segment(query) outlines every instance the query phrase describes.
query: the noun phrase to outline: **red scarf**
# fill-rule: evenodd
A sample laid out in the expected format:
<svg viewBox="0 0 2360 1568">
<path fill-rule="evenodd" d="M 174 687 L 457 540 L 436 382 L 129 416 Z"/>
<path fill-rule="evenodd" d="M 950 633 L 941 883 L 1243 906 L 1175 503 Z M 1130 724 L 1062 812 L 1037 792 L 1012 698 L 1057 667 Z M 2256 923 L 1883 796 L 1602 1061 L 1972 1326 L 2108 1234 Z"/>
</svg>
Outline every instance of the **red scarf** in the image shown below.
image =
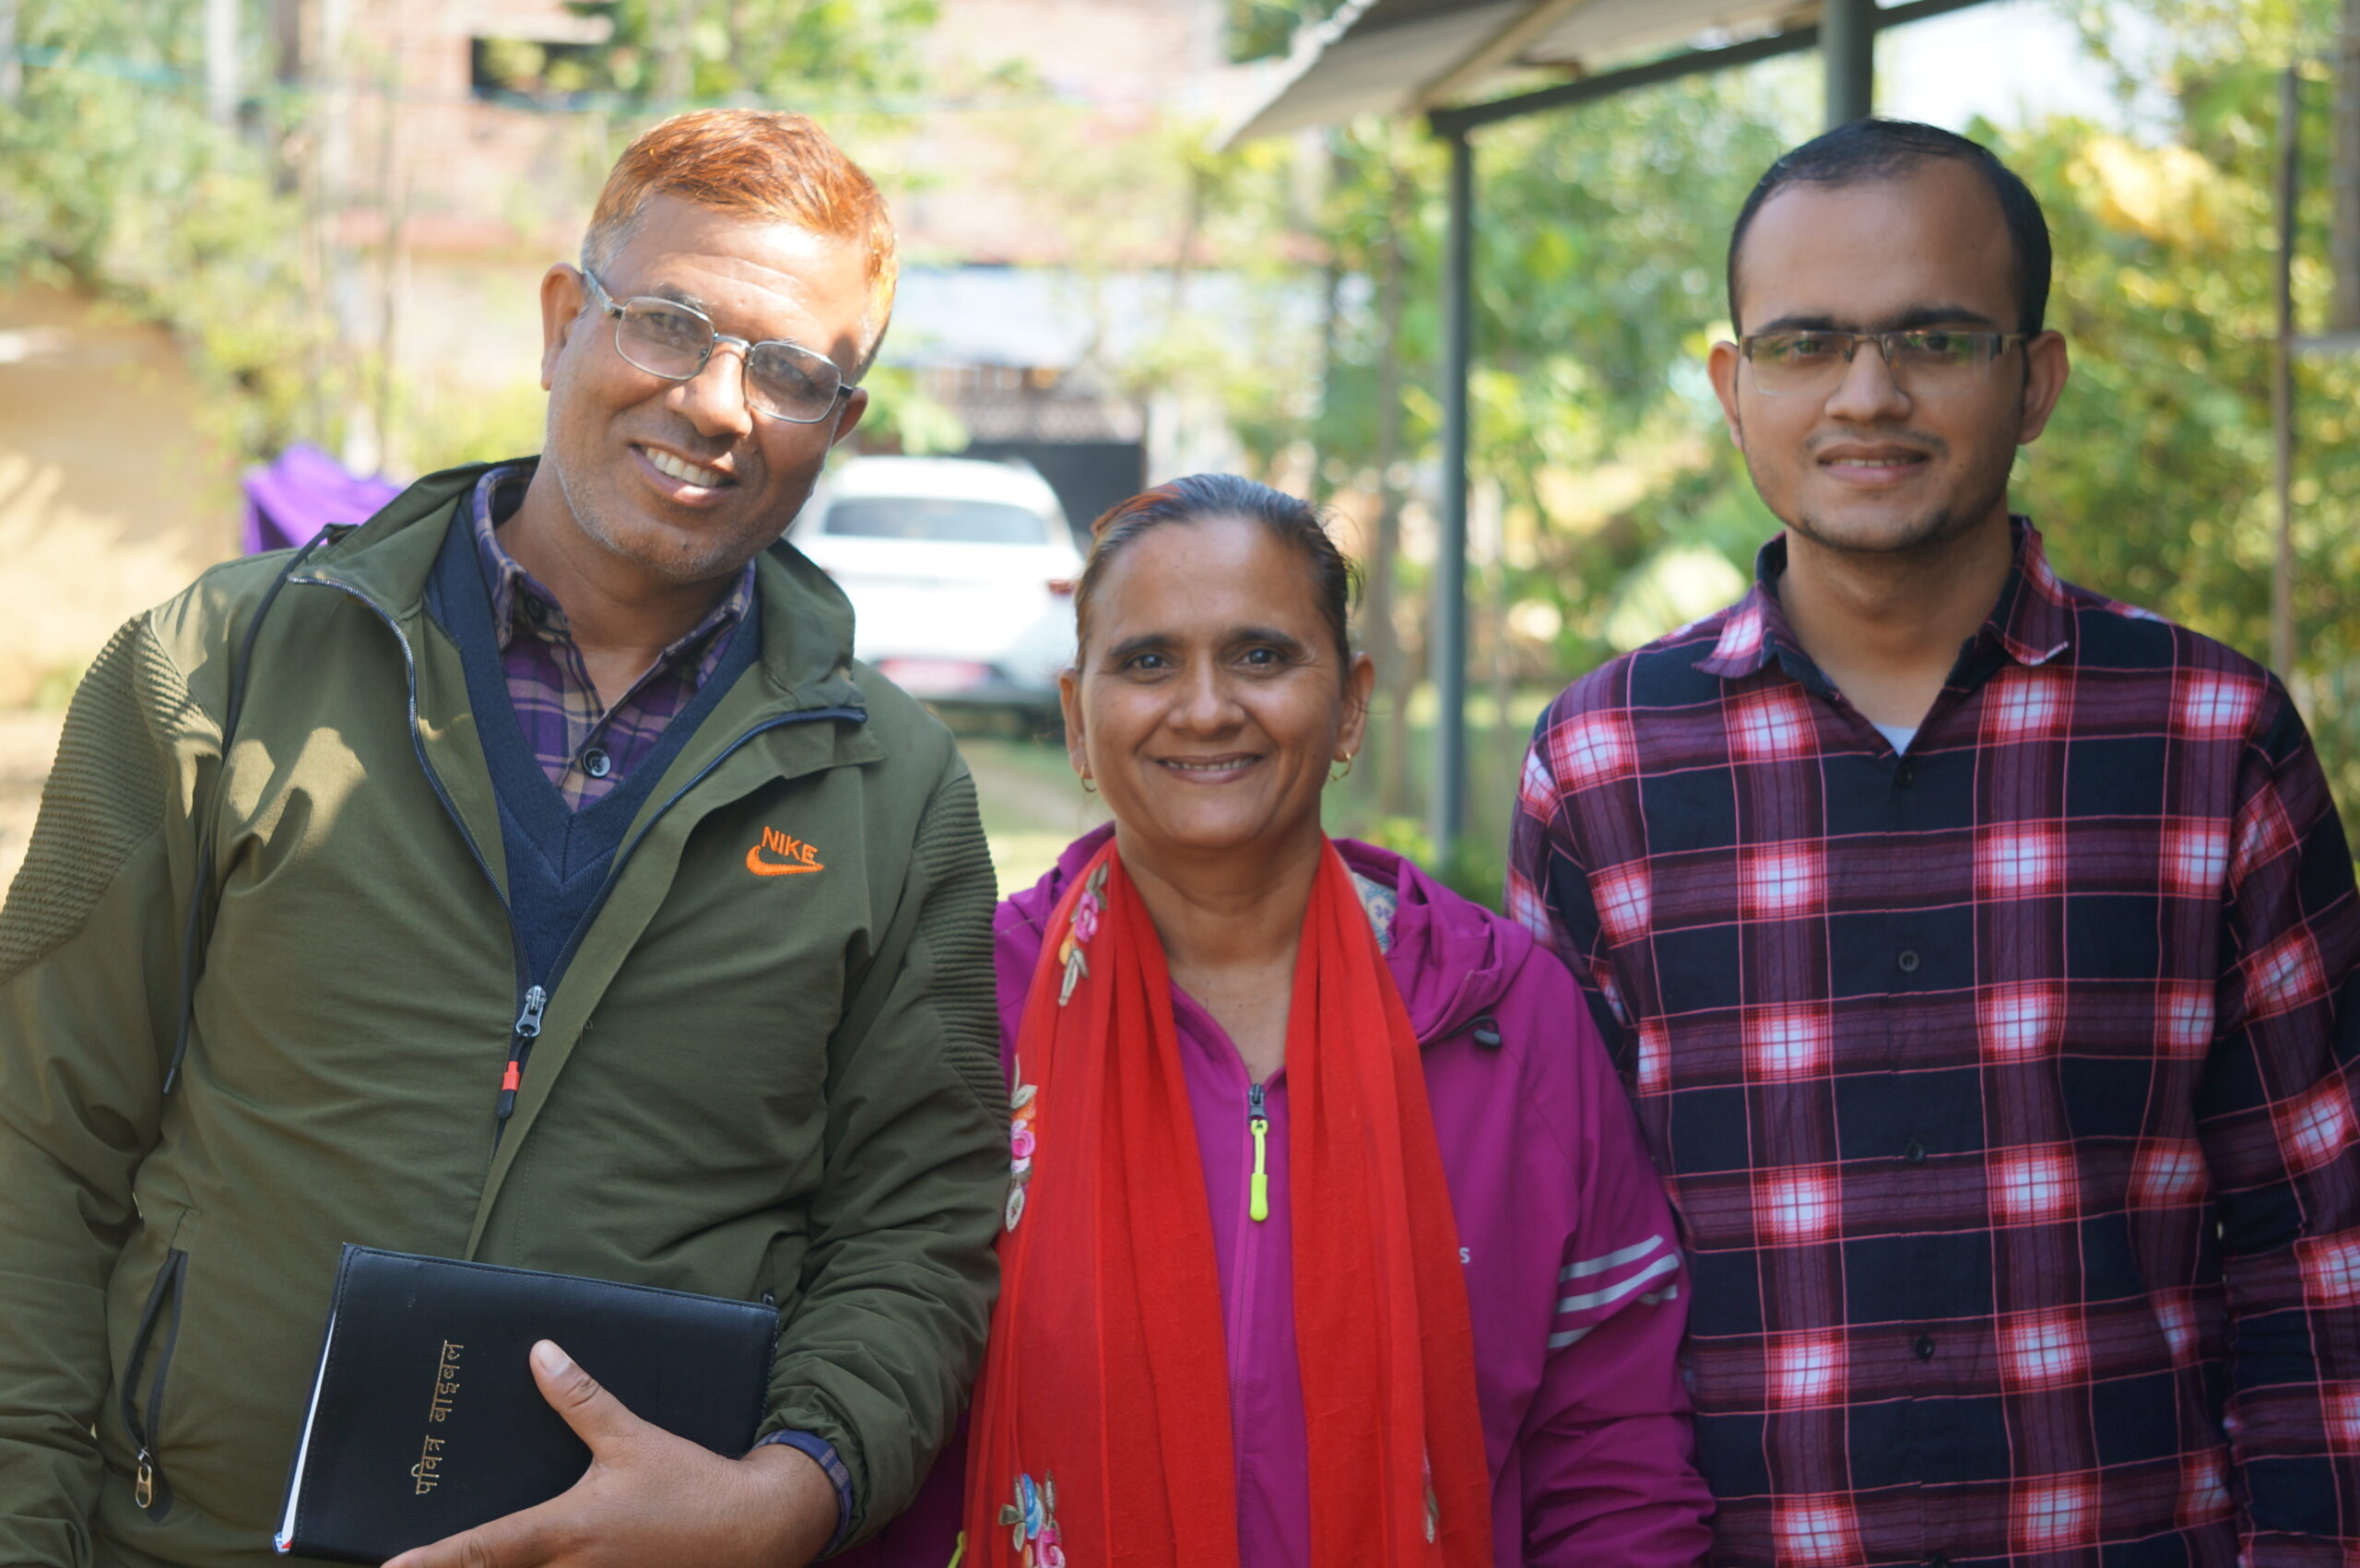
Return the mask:
<svg viewBox="0 0 2360 1568">
<path fill-rule="evenodd" d="M 965 1509 L 966 1564 L 990 1568 L 1236 1568 L 1237 1516 L 1222 1311 L 1209 1208 L 1161 941 L 1110 840 L 1056 905 L 1018 1032 L 1014 1179 L 1001 1249 L 1002 1284 L 972 1427 Z M 1291 1081 L 1294 1313 L 1308 1438 L 1312 1568 L 1481 1568 L 1491 1562 L 1490 1490 L 1458 1241 L 1413 1032 L 1340 857 L 1324 843 L 1297 956 L 1285 1054 Z"/>
</svg>

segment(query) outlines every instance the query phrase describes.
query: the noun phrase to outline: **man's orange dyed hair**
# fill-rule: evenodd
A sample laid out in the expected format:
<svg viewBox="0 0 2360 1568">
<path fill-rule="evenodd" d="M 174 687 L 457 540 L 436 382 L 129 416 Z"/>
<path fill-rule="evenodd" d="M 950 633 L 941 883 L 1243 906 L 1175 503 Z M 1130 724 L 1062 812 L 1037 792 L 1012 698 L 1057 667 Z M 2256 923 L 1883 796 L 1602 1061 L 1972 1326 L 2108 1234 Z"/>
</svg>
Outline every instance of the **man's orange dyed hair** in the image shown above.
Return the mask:
<svg viewBox="0 0 2360 1568">
<path fill-rule="evenodd" d="M 885 200 L 875 184 L 808 117 L 796 113 L 745 109 L 712 109 L 677 114 L 644 132 L 620 155 L 599 196 L 582 250 L 584 266 L 601 273 L 632 238 L 650 198 L 666 193 L 714 212 L 791 224 L 863 247 L 869 296 L 856 380 L 871 363 L 890 319 L 898 275 L 895 232 Z"/>
</svg>

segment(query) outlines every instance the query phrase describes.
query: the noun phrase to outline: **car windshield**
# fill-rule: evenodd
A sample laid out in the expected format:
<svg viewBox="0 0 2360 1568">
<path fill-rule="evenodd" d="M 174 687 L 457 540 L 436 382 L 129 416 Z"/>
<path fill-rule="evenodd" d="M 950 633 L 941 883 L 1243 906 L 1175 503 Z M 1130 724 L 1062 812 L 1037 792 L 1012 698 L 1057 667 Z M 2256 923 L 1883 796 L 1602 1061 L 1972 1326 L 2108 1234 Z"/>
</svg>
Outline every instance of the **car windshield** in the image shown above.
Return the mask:
<svg viewBox="0 0 2360 1568">
<path fill-rule="evenodd" d="M 826 514 L 825 532 L 831 536 L 898 539 L 925 542 L 1038 545 L 1049 542 L 1048 521 L 1038 513 L 1016 505 L 955 499 L 876 497 L 841 499 L 833 502 Z"/>
</svg>

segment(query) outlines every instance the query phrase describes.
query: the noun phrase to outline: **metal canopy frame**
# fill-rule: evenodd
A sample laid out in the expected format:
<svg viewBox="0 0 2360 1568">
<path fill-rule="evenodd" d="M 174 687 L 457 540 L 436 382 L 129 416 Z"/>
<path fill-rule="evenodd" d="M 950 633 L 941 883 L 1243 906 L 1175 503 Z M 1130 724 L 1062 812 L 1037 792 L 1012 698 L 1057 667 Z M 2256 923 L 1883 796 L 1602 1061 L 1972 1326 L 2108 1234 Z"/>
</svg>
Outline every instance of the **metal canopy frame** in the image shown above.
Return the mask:
<svg viewBox="0 0 2360 1568">
<path fill-rule="evenodd" d="M 1507 97 L 1455 106 L 1427 107 L 1517 66 L 1526 49 L 1598 0 L 1531 0 L 1470 53 L 1416 88 L 1412 105 L 1424 108 L 1428 130 L 1448 147 L 1447 225 L 1444 255 L 1442 481 L 1430 633 L 1430 672 L 1437 700 L 1429 832 L 1437 863 L 1448 863 L 1464 829 L 1467 789 L 1467 527 L 1469 372 L 1472 360 L 1472 274 L 1477 171 L 1472 136 L 1492 124 L 1599 100 L 1634 89 L 1813 50 L 1823 53 L 1825 79 L 1824 121 L 1832 128 L 1872 112 L 1874 37 L 1887 29 L 1966 8 L 1984 0 L 1918 0 L 1882 8 L 1872 0 L 1821 0 L 1816 20 L 1727 45 L 1687 49 L 1658 59 Z M 1259 124 L 1280 98 L 1296 89 L 1383 0 L 1363 0 L 1322 33 L 1316 54 L 1236 133 L 1239 140 L 1280 127 Z"/>
</svg>

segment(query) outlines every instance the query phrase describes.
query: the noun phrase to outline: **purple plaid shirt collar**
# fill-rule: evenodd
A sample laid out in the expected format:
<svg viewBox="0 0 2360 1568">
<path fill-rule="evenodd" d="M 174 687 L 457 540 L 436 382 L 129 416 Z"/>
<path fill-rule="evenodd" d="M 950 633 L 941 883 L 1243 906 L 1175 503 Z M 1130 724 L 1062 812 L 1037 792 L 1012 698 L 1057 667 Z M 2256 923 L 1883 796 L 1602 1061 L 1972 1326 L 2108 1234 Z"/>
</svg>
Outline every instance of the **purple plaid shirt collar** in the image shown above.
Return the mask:
<svg viewBox="0 0 2360 1568">
<path fill-rule="evenodd" d="M 2038 667 L 2065 651 L 2072 640 L 2073 614 L 2064 590 L 2047 560 L 2040 534 L 2026 517 L 2011 518 L 2016 564 L 1978 638 L 1994 643 L 2019 665 Z M 1757 554 L 1754 584 L 1745 597 L 1729 610 L 1717 641 L 1694 667 L 1724 678 L 1741 678 L 1762 670 L 1782 648 L 1806 663 L 1810 661 L 1787 623 L 1776 587 L 1788 560 L 1788 537 L 1784 531 L 1764 544 Z"/>
<path fill-rule="evenodd" d="M 497 537 L 496 527 L 513 513 L 532 472 L 531 465 L 519 463 L 492 467 L 481 477 L 473 496 L 470 514 L 479 560 L 491 602 L 494 634 L 504 654 L 519 627 L 553 645 L 572 643 L 566 616 L 557 598 L 506 551 Z M 728 640 L 716 634 L 739 623 L 750 609 L 754 597 L 755 566 L 749 560 L 730 590 L 691 630 L 666 647 L 650 670 L 671 669 L 693 659 L 690 689 L 700 688 L 726 650 Z"/>
</svg>

